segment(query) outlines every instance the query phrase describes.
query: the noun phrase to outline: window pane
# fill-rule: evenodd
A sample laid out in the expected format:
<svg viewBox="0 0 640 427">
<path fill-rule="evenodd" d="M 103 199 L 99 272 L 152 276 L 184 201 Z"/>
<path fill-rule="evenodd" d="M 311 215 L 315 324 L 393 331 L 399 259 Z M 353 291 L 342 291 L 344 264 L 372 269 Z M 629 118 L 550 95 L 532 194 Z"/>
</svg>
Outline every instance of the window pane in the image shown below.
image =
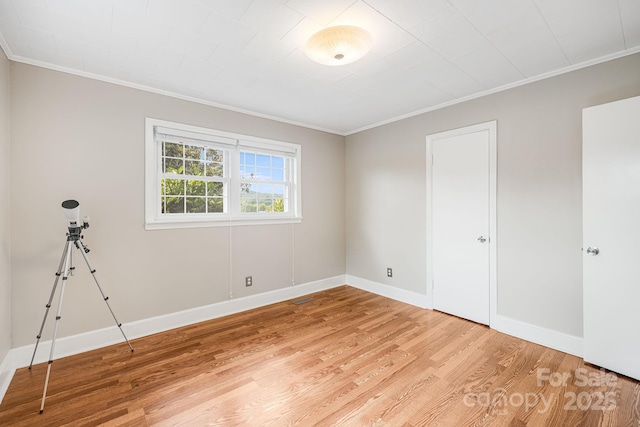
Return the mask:
<svg viewBox="0 0 640 427">
<path fill-rule="evenodd" d="M 272 169 L 272 179 L 275 181 L 284 181 L 284 170 L 282 169 Z"/>
<path fill-rule="evenodd" d="M 255 194 L 256 184 L 253 184 L 249 182 L 244 182 L 242 183 L 241 184 L 241 192 L 244 197 L 249 197 L 248 194 L 252 194 L 255 199 Z"/>
<path fill-rule="evenodd" d="M 206 213 L 205 206 L 205 197 L 189 197 L 186 201 L 187 213 Z"/>
<path fill-rule="evenodd" d="M 284 182 L 288 175 L 285 166 L 287 163 L 285 158 L 281 156 L 274 156 L 266 154 L 253 153 L 242 151 L 240 153 L 240 177 L 244 180 L 250 180 L 254 179 L 258 181 L 277 181 Z M 259 212 L 260 207 L 256 208 Z M 262 192 L 260 189 L 256 191 Z M 264 196 L 262 198 L 266 200 Z"/>
<path fill-rule="evenodd" d="M 208 182 L 207 185 L 207 196 L 223 196 L 223 183 L 219 182 Z"/>
<path fill-rule="evenodd" d="M 180 179 L 161 179 L 162 194 L 171 195 L 184 195 L 184 181 Z"/>
<path fill-rule="evenodd" d="M 255 183 L 246 180 L 247 179 L 255 179 L 258 181 L 279 181 L 284 182 L 286 174 L 284 168 L 279 168 L 255 167 L 255 176 L 246 177 L 245 181 L 240 183 L 241 193 L 241 213 L 270 213 L 277 212 L 284 213 L 288 211 L 287 194 L 287 186 L 283 184 Z M 241 167 L 241 175 L 246 176 L 248 170 L 254 170 L 254 167 Z M 260 160 L 260 155 L 256 155 L 257 162 L 264 162 L 264 156 Z"/>
<path fill-rule="evenodd" d="M 189 180 L 186 184 L 186 194 L 189 195 L 206 196 L 206 182 L 197 180 Z"/>
<path fill-rule="evenodd" d="M 263 180 L 270 180 L 272 179 L 271 174 L 271 169 L 269 168 L 258 167 L 257 169 L 256 167 L 256 179 Z"/>
<path fill-rule="evenodd" d="M 271 165 L 271 156 L 259 154 L 257 155 L 256 156 L 256 164 L 257 166 L 261 166 L 270 167 Z"/>
<path fill-rule="evenodd" d="M 183 174 L 184 170 L 183 165 L 183 159 L 164 158 L 164 173 L 166 173 Z"/>
<path fill-rule="evenodd" d="M 181 158 L 184 156 L 184 152 L 183 145 L 178 143 L 164 142 L 164 156 L 169 157 L 174 157 Z"/>
<path fill-rule="evenodd" d="M 284 168 L 284 157 L 272 156 L 272 167 L 277 168 Z"/>
<path fill-rule="evenodd" d="M 185 163 L 185 174 L 187 175 L 204 176 L 204 163 L 199 161 L 186 160 Z"/>
<path fill-rule="evenodd" d="M 256 212 L 257 210 L 257 203 L 255 199 L 256 198 L 252 199 L 241 199 L 241 212 L 244 213 Z"/>
<path fill-rule="evenodd" d="M 163 213 L 184 213 L 184 197 L 166 197 L 164 205 L 163 204 L 164 209 Z"/>
<path fill-rule="evenodd" d="M 285 212 L 285 208 L 284 199 L 282 198 L 278 198 L 274 200 L 273 207 L 273 212 Z"/>
<path fill-rule="evenodd" d="M 257 201 L 255 189 L 255 184 L 247 183 L 241 183 L 241 189 L 242 189 L 240 197 L 241 201 L 241 212 L 257 212 Z"/>
<path fill-rule="evenodd" d="M 262 202 L 258 204 L 258 212 L 270 212 L 272 211 L 270 205 L 270 204 Z"/>
<path fill-rule="evenodd" d="M 244 161 L 243 163 L 247 165 L 255 165 L 255 154 L 246 152 L 244 154 Z"/>
<path fill-rule="evenodd" d="M 272 208 L 273 202 L 273 194 L 272 185 L 268 184 L 260 184 L 256 186 L 257 197 L 258 203 L 257 208 L 258 212 L 270 212 L 274 209 Z"/>
<path fill-rule="evenodd" d="M 208 148 L 207 150 L 206 148 L 206 155 L 205 159 L 208 161 L 221 162 L 224 160 L 224 151 L 215 149 Z"/>
<path fill-rule="evenodd" d="M 273 198 L 274 196 L 273 205 L 273 212 L 287 212 L 285 201 L 286 197 L 286 187 L 283 185 L 273 185 Z"/>
<path fill-rule="evenodd" d="M 244 179 L 254 179 L 255 177 L 255 169 L 256 168 L 247 166 L 243 168 L 245 169 L 243 170 L 241 170 L 241 178 Z"/>
<path fill-rule="evenodd" d="M 221 198 L 208 198 L 208 212 L 213 213 L 222 213 L 223 211 L 223 199 Z"/>
<path fill-rule="evenodd" d="M 255 189 L 261 199 L 262 198 L 267 197 L 271 197 L 272 191 L 272 185 L 270 184 L 259 184 L 255 186 Z"/>
<path fill-rule="evenodd" d="M 202 147 L 187 145 L 185 145 L 185 158 L 189 159 L 202 160 L 204 159 L 204 148 Z"/>
<path fill-rule="evenodd" d="M 208 163 L 206 167 L 206 176 L 212 176 L 223 177 L 224 175 L 224 168 L 222 163 Z"/>
</svg>

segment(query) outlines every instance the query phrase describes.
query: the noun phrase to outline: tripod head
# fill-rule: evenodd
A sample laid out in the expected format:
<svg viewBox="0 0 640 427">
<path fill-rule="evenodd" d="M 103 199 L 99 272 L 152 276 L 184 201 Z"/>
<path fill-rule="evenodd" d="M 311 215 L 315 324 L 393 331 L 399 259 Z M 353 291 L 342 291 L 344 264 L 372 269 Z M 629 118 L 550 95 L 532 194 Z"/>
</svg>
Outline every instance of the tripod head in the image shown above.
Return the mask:
<svg viewBox="0 0 640 427">
<path fill-rule="evenodd" d="M 77 243 L 79 239 L 84 238 L 81 234 L 83 230 L 89 228 L 89 217 L 84 217 L 80 225 L 79 204 L 76 200 L 67 200 L 61 203 L 65 215 L 69 222 L 67 237 L 67 240 L 72 241 Z M 87 253 L 88 250 L 84 249 Z"/>
</svg>

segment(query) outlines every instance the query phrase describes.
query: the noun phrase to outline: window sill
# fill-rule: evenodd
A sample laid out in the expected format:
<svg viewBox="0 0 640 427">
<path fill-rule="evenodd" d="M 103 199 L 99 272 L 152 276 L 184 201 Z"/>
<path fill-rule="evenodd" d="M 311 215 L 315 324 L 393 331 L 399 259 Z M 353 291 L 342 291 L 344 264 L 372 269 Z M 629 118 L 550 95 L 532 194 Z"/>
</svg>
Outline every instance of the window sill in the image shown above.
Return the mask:
<svg viewBox="0 0 640 427">
<path fill-rule="evenodd" d="M 181 229 L 182 228 L 198 228 L 221 227 L 240 226 L 263 225 L 288 224 L 302 223 L 302 217 L 281 217 L 279 218 L 239 218 L 215 220 L 169 220 L 162 221 L 158 220 L 145 223 L 145 230 Z"/>
</svg>

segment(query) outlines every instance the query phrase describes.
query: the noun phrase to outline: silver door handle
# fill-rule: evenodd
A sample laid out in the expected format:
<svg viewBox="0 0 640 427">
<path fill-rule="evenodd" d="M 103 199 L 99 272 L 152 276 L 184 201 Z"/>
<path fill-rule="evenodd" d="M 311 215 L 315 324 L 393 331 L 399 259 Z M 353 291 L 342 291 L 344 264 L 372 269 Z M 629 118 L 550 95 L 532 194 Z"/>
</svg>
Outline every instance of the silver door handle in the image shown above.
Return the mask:
<svg viewBox="0 0 640 427">
<path fill-rule="evenodd" d="M 587 254 L 594 256 L 598 255 L 600 251 L 599 250 L 597 247 L 588 247 L 586 253 L 587 251 Z"/>
<path fill-rule="evenodd" d="M 487 242 L 486 241 L 487 239 L 483 236 L 481 236 L 476 240 L 479 241 L 481 243 Z"/>
</svg>

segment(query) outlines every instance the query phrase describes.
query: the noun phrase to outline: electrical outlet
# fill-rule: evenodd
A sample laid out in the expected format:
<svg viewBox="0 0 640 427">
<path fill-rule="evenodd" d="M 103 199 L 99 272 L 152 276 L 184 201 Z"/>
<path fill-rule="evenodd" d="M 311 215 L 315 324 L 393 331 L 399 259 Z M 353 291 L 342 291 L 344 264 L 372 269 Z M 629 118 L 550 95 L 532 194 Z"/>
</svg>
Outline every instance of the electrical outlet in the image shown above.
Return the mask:
<svg viewBox="0 0 640 427">
<path fill-rule="evenodd" d="M 387 277 L 393 277 L 392 270 L 392 268 L 387 268 Z"/>
<path fill-rule="evenodd" d="M 245 286 L 248 287 L 252 286 L 252 276 L 247 276 L 245 279 Z"/>
</svg>

